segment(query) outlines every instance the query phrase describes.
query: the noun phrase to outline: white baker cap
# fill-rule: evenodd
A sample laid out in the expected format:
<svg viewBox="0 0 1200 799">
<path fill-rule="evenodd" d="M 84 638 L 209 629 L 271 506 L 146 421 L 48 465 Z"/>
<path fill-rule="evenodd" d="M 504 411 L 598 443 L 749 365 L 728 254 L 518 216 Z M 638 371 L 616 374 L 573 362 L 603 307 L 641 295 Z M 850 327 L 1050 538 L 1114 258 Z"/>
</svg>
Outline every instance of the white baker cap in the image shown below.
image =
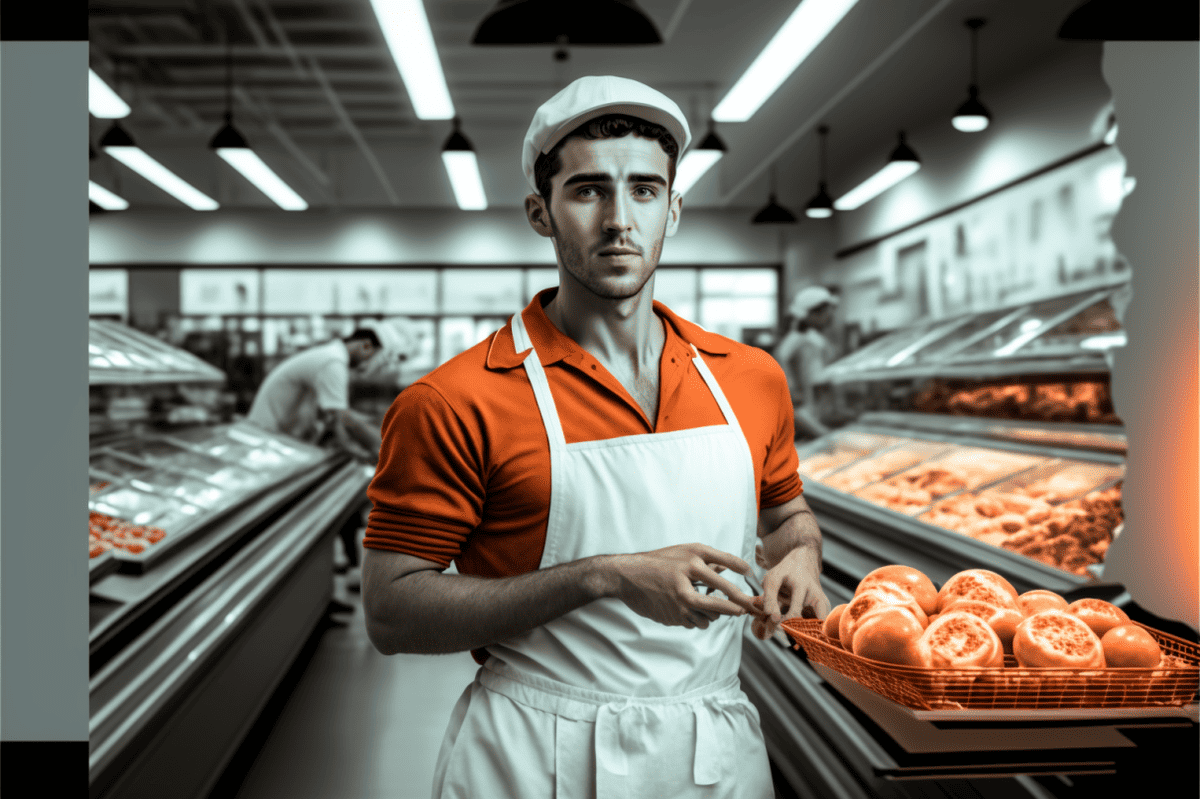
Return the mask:
<svg viewBox="0 0 1200 799">
<path fill-rule="evenodd" d="M 686 117 L 675 102 L 660 92 L 635 80 L 614 76 L 588 76 L 576 80 L 541 106 L 534 116 L 524 140 L 522 164 L 528 183 L 536 194 L 534 167 L 538 155 L 546 153 L 573 130 L 591 119 L 608 114 L 624 114 L 638 117 L 666 128 L 676 140 L 680 158 L 692 140 Z"/>
<path fill-rule="evenodd" d="M 823 304 L 831 304 L 836 306 L 839 302 L 837 297 L 824 287 L 816 286 L 810 286 L 800 291 L 795 295 L 789 308 L 789 312 L 792 316 L 800 318 L 805 316 L 813 309 Z"/>
<path fill-rule="evenodd" d="M 418 349 L 416 337 L 401 318 L 382 321 L 364 320 L 357 326 L 373 331 L 380 342 L 380 349 L 363 367 L 366 373 L 376 373 L 396 367 L 401 360 L 415 356 Z"/>
</svg>

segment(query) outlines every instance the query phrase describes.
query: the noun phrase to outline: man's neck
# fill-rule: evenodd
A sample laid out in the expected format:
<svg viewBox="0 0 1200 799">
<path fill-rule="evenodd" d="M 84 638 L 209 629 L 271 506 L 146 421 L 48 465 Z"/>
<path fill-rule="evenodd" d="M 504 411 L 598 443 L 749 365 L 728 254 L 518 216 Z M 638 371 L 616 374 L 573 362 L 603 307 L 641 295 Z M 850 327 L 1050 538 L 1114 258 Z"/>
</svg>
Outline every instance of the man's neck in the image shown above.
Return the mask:
<svg viewBox="0 0 1200 799">
<path fill-rule="evenodd" d="M 634 376 L 648 372 L 656 375 L 666 336 L 663 321 L 653 312 L 651 279 L 637 296 L 621 300 L 609 300 L 597 296 L 582 286 L 561 285 L 554 296 L 545 307 L 545 313 L 553 325 L 612 370 L 631 371 Z M 573 280 L 568 274 L 564 283 Z"/>
</svg>

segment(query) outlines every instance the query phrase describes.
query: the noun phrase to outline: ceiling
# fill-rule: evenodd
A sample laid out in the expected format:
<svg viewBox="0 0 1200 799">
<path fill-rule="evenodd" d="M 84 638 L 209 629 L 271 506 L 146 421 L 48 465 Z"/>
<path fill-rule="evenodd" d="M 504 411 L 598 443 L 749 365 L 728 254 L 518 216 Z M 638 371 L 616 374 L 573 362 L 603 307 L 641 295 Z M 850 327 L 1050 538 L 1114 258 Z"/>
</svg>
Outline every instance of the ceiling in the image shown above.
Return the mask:
<svg viewBox="0 0 1200 799">
<path fill-rule="evenodd" d="M 230 209 L 275 207 L 206 147 L 223 120 L 226 106 L 226 32 L 233 58 L 233 121 L 262 157 L 314 207 L 456 207 L 438 154 L 452 124 L 417 120 L 368 0 L 90 0 L 90 65 L 128 100 L 134 111 L 122 124 L 146 151 Z M 775 164 L 781 202 L 802 205 L 815 188 L 819 124 L 828 124 L 830 179 L 891 151 L 897 131 L 949 115 L 964 98 L 968 80 L 969 38 L 963 19 L 980 15 L 989 21 L 980 33 L 979 71 L 983 100 L 993 87 L 1081 45 L 1056 39 L 1057 28 L 1080 0 L 862 0 L 750 122 L 716 126 L 729 148 L 727 157 L 687 195 L 690 207 L 754 207 L 765 202 L 771 165 Z M 476 26 L 494 5 L 493 0 L 424 0 L 449 87 L 466 135 L 477 150 L 490 206 L 520 207 L 528 190 L 518 164 L 521 141 L 536 107 L 566 83 L 584 74 L 618 74 L 647 82 L 677 100 L 701 136 L 709 113 L 792 11 L 795 0 L 638 0 L 665 40 L 655 47 L 572 47 L 565 62 L 554 60 L 554 46 L 484 47 L 469 44 Z M 92 162 L 92 179 L 128 198 L 132 207 L 186 208 L 177 201 L 102 154 Z M 91 119 L 93 143 L 111 123 Z"/>
</svg>

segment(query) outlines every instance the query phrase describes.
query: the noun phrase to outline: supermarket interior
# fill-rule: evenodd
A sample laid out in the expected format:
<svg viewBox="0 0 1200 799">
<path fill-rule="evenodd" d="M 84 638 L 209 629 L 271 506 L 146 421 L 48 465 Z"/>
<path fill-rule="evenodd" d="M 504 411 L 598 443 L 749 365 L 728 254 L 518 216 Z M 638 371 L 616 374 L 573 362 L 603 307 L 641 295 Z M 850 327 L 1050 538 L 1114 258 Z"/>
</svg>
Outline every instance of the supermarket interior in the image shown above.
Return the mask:
<svg viewBox="0 0 1200 799">
<path fill-rule="evenodd" d="M 777 360 L 796 402 L 796 467 L 821 536 L 821 589 L 843 621 L 792 623 L 762 641 L 745 628 L 737 676 L 759 719 L 776 797 L 1100 797 L 1138 785 L 1196 796 L 1200 654 L 1197 614 L 1195 183 L 1197 102 L 1196 27 L 1143 30 L 1121 15 L 1135 4 L 1049 0 L 588 0 L 558 4 L 533 0 L 93 0 L 88 3 L 90 147 L 88 387 L 89 453 L 88 780 L 92 799 L 429 797 L 451 712 L 482 669 L 472 654 L 382 654 L 368 634 L 361 565 L 374 460 L 359 456 L 336 425 L 286 432 L 261 424 L 255 398 L 299 356 L 374 328 L 376 359 L 348 372 L 349 415 L 378 435 L 389 407 L 449 362 L 490 348 L 509 321 L 561 278 L 554 242 L 530 228 L 521 143 L 541 104 L 584 75 L 622 75 L 664 93 L 687 119 L 692 142 L 672 172 L 683 210 L 647 287 L 677 316 Z M 1005 666 L 945 659 L 920 666 L 859 656 L 857 605 L 867 575 L 892 564 L 920 572 L 943 598 L 959 573 L 984 570 L 1009 592 L 997 601 L 1025 621 L 1028 592 L 1053 592 L 1096 640 L 1119 622 L 1144 629 L 1162 657 L 1142 668 L 1109 661 L 1034 663 L 992 619 L 979 635 L 1004 643 Z M 919 615 L 921 642 L 950 620 L 946 600 Z M 1078 607 L 1102 606 L 1118 620 L 1099 628 Z M 680 796 L 756 796 L 707 784 Z M 561 795 L 596 796 L 597 786 L 560 784 Z M 804 341 L 804 369 L 791 369 L 791 342 Z M 747 585 L 760 591 L 766 571 L 756 562 Z"/>
</svg>

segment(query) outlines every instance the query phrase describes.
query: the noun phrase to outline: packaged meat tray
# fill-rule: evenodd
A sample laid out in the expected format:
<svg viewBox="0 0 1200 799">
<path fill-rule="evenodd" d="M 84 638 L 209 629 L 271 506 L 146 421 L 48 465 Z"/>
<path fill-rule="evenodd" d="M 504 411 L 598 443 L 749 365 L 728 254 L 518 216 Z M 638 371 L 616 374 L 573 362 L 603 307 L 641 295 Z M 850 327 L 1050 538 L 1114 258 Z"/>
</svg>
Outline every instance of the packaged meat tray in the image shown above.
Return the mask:
<svg viewBox="0 0 1200 799">
<path fill-rule="evenodd" d="M 908 440 L 896 446 L 854 462 L 830 473 L 819 481 L 825 485 L 836 490 L 851 493 L 867 485 L 888 477 L 952 449 L 953 445 L 937 442 Z"/>
<path fill-rule="evenodd" d="M 1044 457 L 991 449 L 956 447 L 889 478 L 866 486 L 854 492 L 858 497 L 907 515 L 914 515 L 923 511 L 938 499 L 963 491 L 969 491 L 1045 463 Z"/>
<path fill-rule="evenodd" d="M 824 635 L 822 619 L 784 619 L 782 626 L 812 662 L 823 665 L 898 704 L 916 710 L 1052 710 L 1075 709 L 1085 714 L 1090 710 L 1144 708 L 1150 716 L 1157 710 L 1180 708 L 1194 702 L 1200 682 L 1200 646 L 1139 624 L 1157 641 L 1163 653 L 1163 660 L 1156 668 L 1021 668 L 1011 654 L 1005 655 L 1005 667 L 960 669 L 910 667 L 865 658 L 846 650 Z"/>
<path fill-rule="evenodd" d="M 802 476 L 819 480 L 829 473 L 865 456 L 899 443 L 901 439 L 897 437 L 851 431 L 838 431 L 819 442 L 819 446 L 812 446 L 800 450 L 800 463 L 798 471 Z"/>
</svg>

